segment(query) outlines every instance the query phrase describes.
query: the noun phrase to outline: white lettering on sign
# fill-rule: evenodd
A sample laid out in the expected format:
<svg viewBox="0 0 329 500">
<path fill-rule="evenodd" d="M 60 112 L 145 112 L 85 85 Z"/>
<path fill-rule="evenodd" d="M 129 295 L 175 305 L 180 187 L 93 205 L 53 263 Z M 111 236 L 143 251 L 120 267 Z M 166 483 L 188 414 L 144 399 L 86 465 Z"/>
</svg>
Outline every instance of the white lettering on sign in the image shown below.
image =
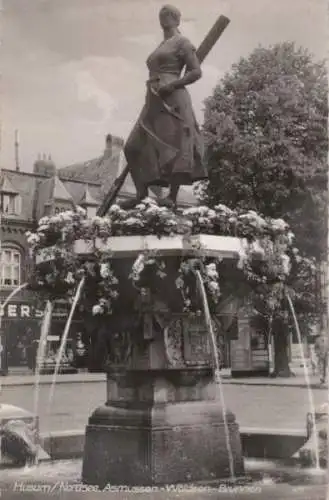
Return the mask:
<svg viewBox="0 0 329 500">
<path fill-rule="evenodd" d="M 17 305 L 16 305 L 10 304 L 12 305 L 8 305 L 8 317 L 17 317 Z"/>
<path fill-rule="evenodd" d="M 30 307 L 27 305 L 21 305 L 21 309 L 20 307 L 21 313 L 21 317 L 30 317 Z"/>
<path fill-rule="evenodd" d="M 44 310 L 36 308 L 35 309 L 33 305 L 18 303 L 7 304 L 4 308 L 2 303 L 0 306 L 0 317 L 5 318 L 29 318 L 42 319 L 44 314 Z M 53 318 L 62 319 L 68 317 L 68 311 L 63 307 L 55 308 L 52 316 Z"/>
</svg>

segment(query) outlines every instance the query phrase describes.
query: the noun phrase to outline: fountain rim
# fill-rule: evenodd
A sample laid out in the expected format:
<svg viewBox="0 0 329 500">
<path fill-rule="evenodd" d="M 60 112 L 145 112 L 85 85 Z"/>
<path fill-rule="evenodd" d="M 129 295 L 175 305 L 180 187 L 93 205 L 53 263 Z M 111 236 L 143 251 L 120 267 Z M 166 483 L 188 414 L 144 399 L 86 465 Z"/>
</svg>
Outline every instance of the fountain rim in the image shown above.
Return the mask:
<svg viewBox="0 0 329 500">
<path fill-rule="evenodd" d="M 94 255 L 95 251 L 106 252 L 111 252 L 111 258 L 115 259 L 136 257 L 141 253 L 151 252 L 163 256 L 200 256 L 200 255 L 225 259 L 238 259 L 245 251 L 247 243 L 247 239 L 231 236 L 226 236 L 202 234 L 188 236 L 184 235 L 163 236 L 149 235 L 140 235 L 118 236 L 108 237 L 103 239 L 98 237 L 94 239 L 78 239 L 73 242 L 71 251 L 77 255 L 82 257 L 86 257 Z M 59 248 L 55 245 L 37 250 L 35 259 L 37 265 L 45 263 L 57 259 L 59 255 Z M 63 258 L 69 251 L 66 249 L 61 249 Z"/>
</svg>

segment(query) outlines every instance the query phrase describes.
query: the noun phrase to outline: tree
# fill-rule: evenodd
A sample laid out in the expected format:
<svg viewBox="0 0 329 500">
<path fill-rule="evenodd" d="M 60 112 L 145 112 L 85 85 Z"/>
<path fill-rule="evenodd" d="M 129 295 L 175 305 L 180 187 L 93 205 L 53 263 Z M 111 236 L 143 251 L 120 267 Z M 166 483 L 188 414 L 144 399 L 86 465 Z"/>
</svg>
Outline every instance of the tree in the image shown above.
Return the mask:
<svg viewBox="0 0 329 500">
<path fill-rule="evenodd" d="M 206 100 L 204 127 L 206 158 L 209 169 L 209 181 L 201 191 L 202 201 L 212 205 L 224 203 L 231 208 L 251 209 L 269 217 L 282 217 L 289 223 L 296 237 L 296 245 L 306 257 L 313 257 L 320 261 L 326 255 L 327 155 L 328 144 L 327 125 L 328 112 L 326 71 L 324 63 L 316 63 L 309 52 L 290 43 L 282 43 L 269 48 L 258 47 L 248 58 L 242 58 L 215 88 L 213 95 Z M 275 337 L 277 360 L 276 372 L 287 374 L 287 361 L 284 330 L 282 323 L 285 315 L 277 315 L 272 325 L 277 330 Z M 295 282 L 300 292 L 300 284 L 295 274 Z M 301 303 L 306 303 L 299 292 L 298 296 Z M 304 309 L 296 304 L 298 310 Z M 317 306 L 313 303 L 311 309 Z"/>
</svg>

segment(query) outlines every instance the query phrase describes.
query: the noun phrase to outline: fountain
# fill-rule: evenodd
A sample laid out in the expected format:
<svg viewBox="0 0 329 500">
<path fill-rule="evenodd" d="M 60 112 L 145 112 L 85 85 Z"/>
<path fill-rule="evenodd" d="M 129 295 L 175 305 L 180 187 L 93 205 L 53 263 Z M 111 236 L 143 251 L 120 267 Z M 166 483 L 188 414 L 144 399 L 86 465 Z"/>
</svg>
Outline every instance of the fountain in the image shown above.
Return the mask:
<svg viewBox="0 0 329 500">
<path fill-rule="evenodd" d="M 114 205 L 108 217 L 88 220 L 83 212 L 79 210 L 42 222 L 42 234 L 35 239 L 36 270 L 33 276 L 41 291 L 50 291 L 52 297 L 67 295 L 73 302 L 65 330 L 67 334 L 78 301 L 84 311 L 87 327 L 91 325 L 93 336 L 97 335 L 98 369 L 105 371 L 107 378 L 106 402 L 92 413 L 86 428 L 82 468 L 82 480 L 86 487 L 102 488 L 115 485 L 161 487 L 169 484 L 217 484 L 223 481 L 239 484 L 247 472 L 257 485 L 268 467 L 268 463 L 243 459 L 240 431 L 234 416 L 226 407 L 220 373 L 217 339 L 219 325 L 217 313 L 226 297 L 223 279 L 243 279 L 245 268 L 249 271 L 252 260 L 266 258 L 249 234 L 255 230 L 255 213 L 239 216 L 222 206 L 212 209 L 201 207 L 175 213 L 151 200 L 144 200 L 135 210 L 125 211 Z M 291 470 L 286 464 L 271 463 L 269 473 L 275 484 L 282 473 L 286 479 L 294 476 L 313 481 L 310 471 Z M 53 398 L 55 384 L 54 379 L 49 401 Z M 282 244 L 282 229 L 278 234 Z"/>
<path fill-rule="evenodd" d="M 181 239 L 154 241 L 152 237 L 144 236 L 142 246 L 154 244 L 157 258 L 162 260 L 167 273 L 166 277 L 157 278 L 154 260 L 143 268 L 138 279 L 142 292 L 142 296 L 136 288 L 129 286 L 129 271 L 134 261 L 139 264 L 140 244 L 134 249 L 132 237 L 119 237 L 117 251 L 112 250 L 113 260 L 112 265 L 116 275 L 121 274 L 119 285 L 120 309 L 101 324 L 108 352 L 105 368 L 107 375 L 107 400 L 105 405 L 95 410 L 87 425 L 82 477 L 85 483 L 101 485 L 110 484 L 153 485 L 194 482 L 200 480 L 210 480 L 221 477 L 241 476 L 244 472 L 240 437 L 234 415 L 223 406 L 217 396 L 218 385 L 214 381 L 214 364 L 207 327 L 203 316 L 192 316 L 184 312 L 175 282 L 182 253 L 176 245 L 181 245 Z M 215 236 L 213 243 L 215 254 L 220 252 Z M 131 309 L 131 317 L 126 313 Z"/>
</svg>

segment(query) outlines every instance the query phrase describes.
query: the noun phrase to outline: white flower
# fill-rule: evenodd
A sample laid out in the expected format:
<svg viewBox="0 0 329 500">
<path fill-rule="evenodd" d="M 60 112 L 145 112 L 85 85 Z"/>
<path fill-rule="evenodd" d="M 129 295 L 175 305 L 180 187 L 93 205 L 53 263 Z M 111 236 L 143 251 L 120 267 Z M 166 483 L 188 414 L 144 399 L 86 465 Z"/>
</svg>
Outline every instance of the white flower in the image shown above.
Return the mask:
<svg viewBox="0 0 329 500">
<path fill-rule="evenodd" d="M 104 218 L 97 216 L 93 216 L 91 220 L 93 224 L 101 226 L 105 226 L 103 225 L 107 224 L 107 222 Z"/>
<path fill-rule="evenodd" d="M 61 222 L 61 217 L 58 215 L 54 215 L 56 216 L 50 217 L 52 218 L 48 221 L 52 224 L 57 224 Z"/>
<path fill-rule="evenodd" d="M 133 264 L 132 269 L 133 273 L 138 275 L 143 271 L 145 263 L 145 258 L 143 254 L 140 254 Z"/>
<path fill-rule="evenodd" d="M 124 221 L 124 225 L 125 224 L 129 226 L 137 224 L 141 225 L 142 224 L 142 220 L 141 222 L 137 217 L 130 217 L 128 218 Z"/>
<path fill-rule="evenodd" d="M 109 264 L 107 263 L 102 263 L 100 266 L 100 274 L 103 279 L 106 279 L 110 274 Z"/>
<path fill-rule="evenodd" d="M 41 224 L 40 226 L 39 224 L 38 231 L 45 231 L 47 230 L 49 226 L 45 224 Z"/>
<path fill-rule="evenodd" d="M 216 217 L 217 215 L 215 211 L 216 210 L 209 209 L 208 212 L 207 216 L 211 219 Z"/>
<path fill-rule="evenodd" d="M 37 243 L 40 242 L 40 235 L 31 233 L 28 235 L 27 236 L 27 241 L 29 245 L 32 245 Z"/>
<path fill-rule="evenodd" d="M 94 305 L 92 309 L 92 314 L 95 315 L 102 314 L 103 310 L 101 306 L 97 304 L 98 305 Z"/>
<path fill-rule="evenodd" d="M 239 255 L 239 260 L 237 264 L 237 268 L 239 269 L 243 269 L 245 262 L 249 261 L 248 260 L 248 256 L 246 251 L 244 248 L 240 248 Z"/>
<path fill-rule="evenodd" d="M 111 206 L 109 210 L 110 215 L 112 213 L 116 213 L 121 211 L 121 207 L 119 205 L 115 204 Z"/>
<path fill-rule="evenodd" d="M 206 272 L 209 278 L 214 279 L 218 279 L 218 274 L 217 270 L 216 265 L 215 263 L 211 263 L 206 266 Z"/>
<path fill-rule="evenodd" d="M 183 216 L 187 216 L 197 214 L 199 213 L 199 207 L 192 207 L 183 211 Z"/>
<path fill-rule="evenodd" d="M 288 241 L 290 245 L 291 245 L 293 241 L 295 238 L 295 236 L 293 232 L 291 231 L 289 231 L 287 235 Z"/>
<path fill-rule="evenodd" d="M 288 255 L 284 254 L 283 254 L 281 258 L 282 260 L 282 266 L 284 274 L 288 275 L 290 272 L 291 268 L 290 259 Z"/>
<path fill-rule="evenodd" d="M 86 215 L 87 211 L 85 209 L 80 206 L 76 206 L 76 212 L 81 215 Z"/>
<path fill-rule="evenodd" d="M 281 231 L 285 231 L 289 226 L 283 219 L 272 219 L 271 224 L 273 230 Z"/>
<path fill-rule="evenodd" d="M 159 207 L 156 205 L 152 205 L 148 207 L 145 212 L 148 215 L 154 215 L 158 213 L 159 213 Z"/>
<path fill-rule="evenodd" d="M 239 219 L 246 220 L 252 225 L 254 226 L 263 227 L 267 225 L 265 219 L 258 215 L 256 212 L 252 211 L 249 211 L 245 214 L 243 214 L 239 216 Z"/>
<path fill-rule="evenodd" d="M 45 216 L 46 217 L 42 217 L 39 221 L 39 225 L 46 224 L 46 225 L 48 224 L 50 220 L 49 217 Z"/>
<path fill-rule="evenodd" d="M 142 200 L 142 203 L 146 205 L 153 205 L 157 206 L 157 202 L 153 199 L 149 197 L 146 197 L 146 198 Z"/>
<path fill-rule="evenodd" d="M 234 212 L 225 205 L 221 204 L 219 204 L 214 207 L 214 208 L 216 211 L 223 212 L 223 213 L 228 215 L 232 215 Z"/>
<path fill-rule="evenodd" d="M 73 215 L 74 215 L 72 211 L 67 211 L 62 213 L 61 212 L 60 216 L 63 221 L 68 222 L 72 221 Z"/>
<path fill-rule="evenodd" d="M 200 215 L 206 216 L 207 215 L 208 215 L 209 208 L 206 206 L 202 206 L 198 207 Z"/>
<path fill-rule="evenodd" d="M 210 281 L 208 284 L 209 289 L 212 294 L 218 294 L 220 290 L 219 285 L 216 281 Z"/>
<path fill-rule="evenodd" d="M 201 224 L 211 224 L 211 223 L 208 219 L 207 217 L 200 216 L 198 219 L 198 223 Z"/>
<path fill-rule="evenodd" d="M 265 253 L 264 249 L 263 249 L 258 241 L 253 241 L 251 244 L 251 251 L 255 254 L 262 256 L 266 255 L 265 254 Z"/>
<path fill-rule="evenodd" d="M 175 226 L 177 223 L 178 222 L 173 219 L 168 219 L 165 221 L 165 225 L 170 226 Z M 188 222 L 190 222 L 189 220 Z"/>
<path fill-rule="evenodd" d="M 65 282 L 67 282 L 69 284 L 73 284 L 75 281 L 73 275 L 73 273 L 72 272 L 68 272 L 67 277 L 66 275 Z"/>
</svg>

